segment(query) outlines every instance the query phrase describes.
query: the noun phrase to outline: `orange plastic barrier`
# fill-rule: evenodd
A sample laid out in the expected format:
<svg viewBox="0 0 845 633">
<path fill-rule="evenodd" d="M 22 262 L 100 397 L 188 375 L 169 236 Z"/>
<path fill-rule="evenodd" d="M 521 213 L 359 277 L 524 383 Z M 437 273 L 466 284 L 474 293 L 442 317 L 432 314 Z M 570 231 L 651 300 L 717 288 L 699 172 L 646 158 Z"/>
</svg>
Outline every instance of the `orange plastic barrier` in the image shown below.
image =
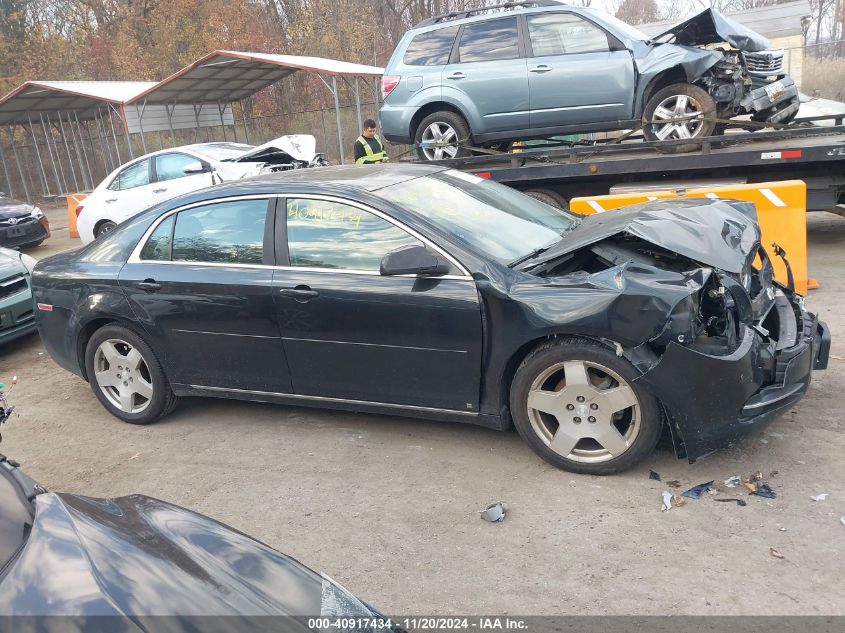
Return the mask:
<svg viewBox="0 0 845 633">
<path fill-rule="evenodd" d="M 786 267 L 782 260 L 774 254 L 772 244 L 777 243 L 785 252 L 793 273 L 796 291 L 805 296 L 809 288 L 818 288 L 818 281 L 808 277 L 806 226 L 806 184 L 799 180 L 786 181 L 722 186 L 673 191 L 650 191 L 646 193 L 631 193 L 590 197 L 573 198 L 570 202 L 571 211 L 582 214 L 601 213 L 622 207 L 651 200 L 681 197 L 698 197 L 736 199 L 753 202 L 756 207 L 762 235 L 762 243 L 769 255 L 774 267 L 776 280 L 783 284 L 787 282 Z"/>
<path fill-rule="evenodd" d="M 86 198 L 87 194 L 78 193 L 74 194 L 66 195 L 67 204 L 68 224 L 69 233 L 71 237 L 78 238 L 79 234 L 77 228 L 77 217 L 76 210 L 82 200 Z"/>
</svg>

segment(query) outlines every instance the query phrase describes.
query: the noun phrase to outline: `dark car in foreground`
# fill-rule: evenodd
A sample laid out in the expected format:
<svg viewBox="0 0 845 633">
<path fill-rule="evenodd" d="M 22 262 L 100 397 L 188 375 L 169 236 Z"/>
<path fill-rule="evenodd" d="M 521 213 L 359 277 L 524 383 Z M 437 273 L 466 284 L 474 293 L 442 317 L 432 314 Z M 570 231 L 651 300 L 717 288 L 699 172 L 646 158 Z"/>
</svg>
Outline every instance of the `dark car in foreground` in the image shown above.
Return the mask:
<svg viewBox="0 0 845 633">
<path fill-rule="evenodd" d="M 50 236 L 50 230 L 49 221 L 39 207 L 9 197 L 4 192 L 0 192 L 0 246 L 14 248 L 39 245 Z"/>
<path fill-rule="evenodd" d="M 218 186 L 167 202 L 139 215 L 85 248 L 41 260 L 33 273 L 37 321 L 47 351 L 61 366 L 85 378 L 107 410 L 124 421 L 145 425 L 172 411 L 180 396 L 214 396 L 440 419 L 506 429 L 512 421 L 532 449 L 554 465 L 578 472 L 608 474 L 632 466 L 652 451 L 666 423 L 678 455 L 695 461 L 793 405 L 807 390 L 813 368 L 825 368 L 831 339 L 826 326 L 805 310 L 801 296 L 773 281 L 772 265 L 762 247 L 753 204 L 708 199 L 656 201 L 601 215 L 578 219 L 495 182 L 439 167 L 414 164 L 305 170 Z"/>
</svg>

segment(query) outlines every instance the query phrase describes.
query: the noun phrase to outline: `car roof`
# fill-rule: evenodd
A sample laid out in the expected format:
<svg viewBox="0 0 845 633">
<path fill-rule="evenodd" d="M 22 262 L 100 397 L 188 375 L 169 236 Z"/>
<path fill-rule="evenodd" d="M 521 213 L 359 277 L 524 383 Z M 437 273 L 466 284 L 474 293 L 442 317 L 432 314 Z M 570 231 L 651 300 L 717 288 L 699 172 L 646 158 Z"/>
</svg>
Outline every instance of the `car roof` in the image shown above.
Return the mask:
<svg viewBox="0 0 845 633">
<path fill-rule="evenodd" d="M 239 182 L 248 181 L 273 185 L 283 185 L 286 189 L 288 185 L 304 184 L 340 185 L 347 188 L 351 186 L 366 191 L 372 192 L 382 188 L 444 171 L 446 167 L 425 165 L 414 163 L 382 163 L 369 165 L 344 165 L 291 170 L 256 176 Z"/>
</svg>

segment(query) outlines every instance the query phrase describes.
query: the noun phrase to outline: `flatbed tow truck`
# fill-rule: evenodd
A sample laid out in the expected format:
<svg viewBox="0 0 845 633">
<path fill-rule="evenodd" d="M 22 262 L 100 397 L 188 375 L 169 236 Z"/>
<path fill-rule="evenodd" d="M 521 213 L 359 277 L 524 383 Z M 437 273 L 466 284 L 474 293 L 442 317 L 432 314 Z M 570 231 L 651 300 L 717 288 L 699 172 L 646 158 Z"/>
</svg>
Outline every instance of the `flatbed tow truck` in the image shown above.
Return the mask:
<svg viewBox="0 0 845 633">
<path fill-rule="evenodd" d="M 724 134 L 701 139 L 701 146 L 697 151 L 686 153 L 665 153 L 667 146 L 690 143 L 686 140 L 650 141 L 640 140 L 632 133 L 601 141 L 548 141 L 548 145 L 526 148 L 522 151 L 500 152 L 477 148 L 477 155 L 427 162 L 447 166 L 512 186 L 548 203 L 567 209 L 569 199 L 581 196 L 594 196 L 635 191 L 688 189 L 695 187 L 799 179 L 807 183 L 807 211 L 831 211 L 845 217 L 845 123 L 843 115 L 801 118 L 776 130 L 746 131 L 751 122 L 731 120 Z M 827 122 L 827 127 L 818 126 L 818 122 Z"/>
</svg>

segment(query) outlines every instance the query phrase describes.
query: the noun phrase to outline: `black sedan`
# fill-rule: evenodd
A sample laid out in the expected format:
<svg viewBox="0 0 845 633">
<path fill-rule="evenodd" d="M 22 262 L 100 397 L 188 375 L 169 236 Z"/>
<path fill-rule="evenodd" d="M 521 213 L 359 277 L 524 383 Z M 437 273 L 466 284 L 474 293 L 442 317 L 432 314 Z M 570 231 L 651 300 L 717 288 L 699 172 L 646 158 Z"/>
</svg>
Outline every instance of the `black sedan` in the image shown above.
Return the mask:
<svg viewBox="0 0 845 633">
<path fill-rule="evenodd" d="M 88 380 L 97 398 L 114 416 L 133 424 L 151 423 L 172 410 L 180 396 L 215 396 L 431 418 L 506 429 L 512 421 L 532 449 L 554 465 L 577 472 L 607 474 L 628 468 L 652 452 L 665 426 L 679 455 L 692 461 L 736 439 L 742 432 L 770 420 L 799 400 L 808 388 L 812 369 L 825 368 L 831 339 L 826 326 L 805 310 L 801 296 L 772 281 L 772 267 L 763 248 L 752 204 L 707 199 L 654 202 L 584 219 L 570 216 L 504 186 L 459 172 L 417 164 L 304 170 L 222 185 L 164 203 L 130 220 L 84 249 L 41 260 L 33 276 L 38 326 L 49 354 L 62 366 Z"/>
<path fill-rule="evenodd" d="M 38 246 L 50 236 L 50 228 L 48 220 L 39 207 L 12 198 L 0 191 L 0 247 L 13 247 Z"/>
</svg>

